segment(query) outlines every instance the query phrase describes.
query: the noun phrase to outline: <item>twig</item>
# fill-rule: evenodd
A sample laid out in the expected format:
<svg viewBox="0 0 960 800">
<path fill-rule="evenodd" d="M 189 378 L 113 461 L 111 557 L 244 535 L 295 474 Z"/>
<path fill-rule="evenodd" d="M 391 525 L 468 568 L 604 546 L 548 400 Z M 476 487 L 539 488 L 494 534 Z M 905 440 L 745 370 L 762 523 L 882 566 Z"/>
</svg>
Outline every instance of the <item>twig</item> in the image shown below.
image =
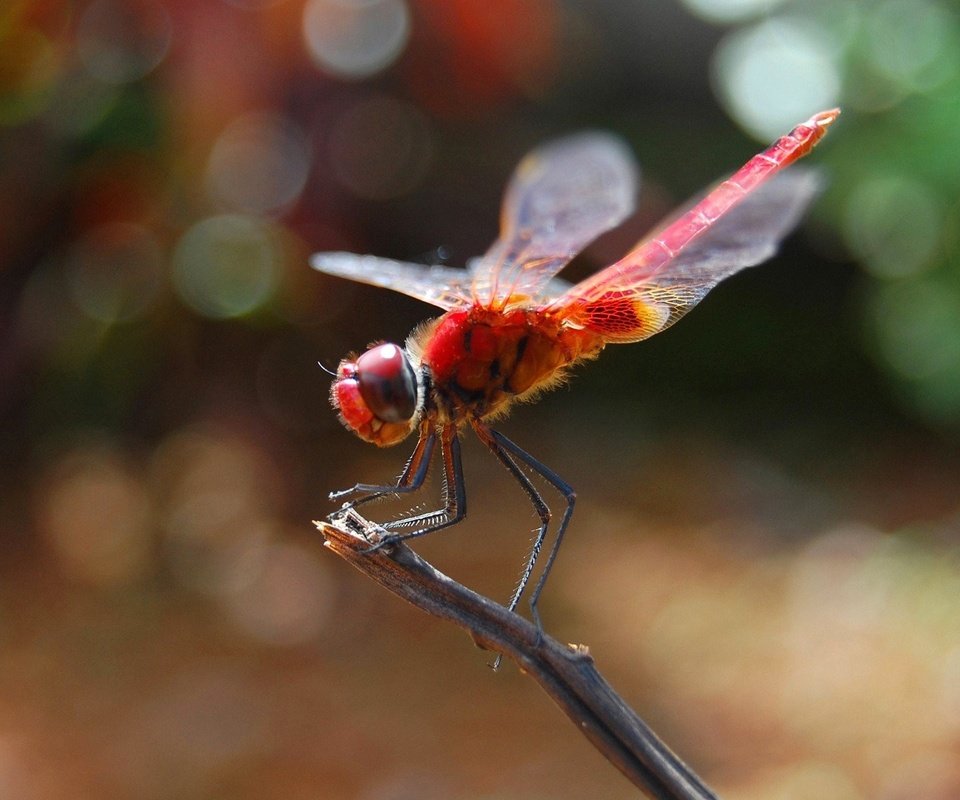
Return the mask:
<svg viewBox="0 0 960 800">
<path fill-rule="evenodd" d="M 716 796 L 647 726 L 600 675 L 586 647 L 564 645 L 539 631 L 533 624 L 439 572 L 402 543 L 368 553 L 371 543 L 378 541 L 381 529 L 351 510 L 330 523 L 315 523 L 325 538 L 325 545 L 379 584 L 427 612 L 464 627 L 478 645 L 513 659 L 523 671 L 532 676 L 595 746 L 637 786 L 658 800 L 716 800 Z"/>
</svg>

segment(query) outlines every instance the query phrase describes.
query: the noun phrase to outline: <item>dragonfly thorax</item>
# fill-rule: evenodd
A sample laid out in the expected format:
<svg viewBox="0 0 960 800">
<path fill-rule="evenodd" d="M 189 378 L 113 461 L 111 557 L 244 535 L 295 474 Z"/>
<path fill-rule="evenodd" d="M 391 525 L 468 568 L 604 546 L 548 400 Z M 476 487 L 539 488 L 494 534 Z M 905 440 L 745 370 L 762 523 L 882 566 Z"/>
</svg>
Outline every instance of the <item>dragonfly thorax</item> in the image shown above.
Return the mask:
<svg viewBox="0 0 960 800">
<path fill-rule="evenodd" d="M 469 419 L 487 419 L 503 415 L 516 400 L 530 400 L 540 392 L 557 384 L 574 363 L 598 354 L 604 343 L 591 332 L 574 329 L 557 320 L 529 309 L 519 309 L 505 313 L 480 306 L 451 310 L 429 327 L 422 330 L 412 349 L 420 354 L 421 363 L 431 385 L 430 410 L 440 421 L 461 423 Z"/>
<path fill-rule="evenodd" d="M 373 346 L 354 360 L 349 357 L 341 361 L 331 388 L 331 401 L 337 410 L 344 425 L 363 439 L 381 446 L 393 445 L 405 439 L 416 425 L 422 401 L 416 373 L 406 352 L 399 346 L 387 343 Z"/>
</svg>

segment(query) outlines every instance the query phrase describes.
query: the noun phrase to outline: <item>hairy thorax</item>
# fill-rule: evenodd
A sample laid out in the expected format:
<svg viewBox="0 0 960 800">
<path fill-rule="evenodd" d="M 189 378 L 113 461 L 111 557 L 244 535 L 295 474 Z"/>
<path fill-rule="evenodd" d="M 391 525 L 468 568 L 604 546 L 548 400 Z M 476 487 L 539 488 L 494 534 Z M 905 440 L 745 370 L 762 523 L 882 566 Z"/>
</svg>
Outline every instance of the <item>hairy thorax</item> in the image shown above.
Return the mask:
<svg viewBox="0 0 960 800">
<path fill-rule="evenodd" d="M 420 353 L 421 363 L 430 371 L 434 409 L 427 409 L 448 420 L 464 420 L 469 416 L 485 418 L 504 413 L 512 401 L 529 399 L 563 379 L 565 368 L 582 359 L 595 357 L 603 347 L 602 339 L 587 331 L 566 326 L 557 319 L 534 310 L 518 310 L 505 313 L 476 307 L 449 312 L 424 329 L 416 333 L 412 348 Z"/>
</svg>

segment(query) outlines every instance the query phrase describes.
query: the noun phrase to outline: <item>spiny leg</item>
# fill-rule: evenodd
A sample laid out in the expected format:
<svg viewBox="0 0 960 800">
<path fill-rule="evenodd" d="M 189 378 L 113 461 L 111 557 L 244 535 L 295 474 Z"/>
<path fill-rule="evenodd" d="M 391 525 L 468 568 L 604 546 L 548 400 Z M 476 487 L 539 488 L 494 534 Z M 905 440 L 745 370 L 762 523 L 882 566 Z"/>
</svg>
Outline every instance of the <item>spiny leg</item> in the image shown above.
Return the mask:
<svg viewBox="0 0 960 800">
<path fill-rule="evenodd" d="M 466 496 L 461 458 L 460 443 L 456 425 L 448 424 L 442 427 L 439 435 L 443 473 L 443 507 L 438 509 L 406 517 L 386 523 L 382 527 L 389 530 L 399 528 L 417 528 L 409 532 L 389 534 L 370 550 L 376 550 L 386 545 L 422 536 L 460 522 L 466 515 Z"/>
<path fill-rule="evenodd" d="M 501 445 L 522 461 L 559 491 L 566 501 L 566 507 L 560 521 L 551 547 L 539 577 L 531 593 L 529 602 L 533 619 L 539 624 L 538 601 L 557 556 L 564 536 L 573 513 L 576 499 L 576 493 L 572 486 L 562 479 L 559 475 L 497 431 L 492 431 L 493 435 Z"/>
<path fill-rule="evenodd" d="M 436 439 L 436 429 L 431 421 L 426 420 L 421 423 L 418 442 L 396 483 L 391 485 L 380 485 L 359 483 L 350 488 L 333 492 L 329 496 L 329 500 L 337 500 L 353 494 L 362 494 L 363 496 L 347 504 L 344 508 L 354 508 L 370 501 L 392 494 L 402 494 L 414 492 L 421 488 L 428 472 Z M 330 516 L 336 516 L 345 509 L 342 509 Z"/>
<path fill-rule="evenodd" d="M 503 446 L 497 433 L 479 421 L 473 420 L 471 424 L 478 437 L 494 454 L 514 477 L 527 495 L 533 505 L 541 523 L 520 578 L 508 605 L 509 611 L 514 611 L 530 580 L 543 545 L 551 518 L 551 511 L 541 495 L 514 458 Z M 537 628 L 542 627 L 535 607 L 532 611 Z"/>
<path fill-rule="evenodd" d="M 504 435 L 492 429 L 486 429 L 498 447 L 523 463 L 559 491 L 566 501 L 566 507 L 558 525 L 551 547 L 536 583 L 530 595 L 529 602 L 532 618 L 538 628 L 542 628 L 537 605 L 547 579 L 555 561 L 565 533 L 573 513 L 576 498 L 576 494 L 572 487 L 544 464 L 514 443 Z M 531 485 L 525 475 L 521 484 L 536 505 L 535 495 L 542 504 L 542 498 L 534 488 L 532 493 L 526 488 Z M 537 547 L 543 543 L 540 535 L 534 545 L 534 550 L 531 554 L 531 562 L 538 556 Z M 530 562 L 527 567 L 532 571 L 533 566 Z M 524 587 L 520 586 L 521 594 Z"/>
</svg>

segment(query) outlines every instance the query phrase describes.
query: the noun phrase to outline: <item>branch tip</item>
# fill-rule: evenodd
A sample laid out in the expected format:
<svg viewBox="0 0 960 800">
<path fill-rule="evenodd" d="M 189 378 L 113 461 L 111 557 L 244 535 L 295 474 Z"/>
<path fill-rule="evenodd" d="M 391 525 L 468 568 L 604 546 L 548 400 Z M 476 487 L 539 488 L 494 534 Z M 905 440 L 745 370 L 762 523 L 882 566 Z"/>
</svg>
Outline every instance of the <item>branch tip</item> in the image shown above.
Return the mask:
<svg viewBox="0 0 960 800">
<path fill-rule="evenodd" d="M 328 521 L 313 521 L 325 540 L 324 545 L 383 587 L 425 611 L 465 629 L 477 647 L 507 656 L 540 685 L 601 753 L 637 786 L 659 800 L 717 800 L 715 796 L 630 708 L 598 672 L 588 646 L 580 643 L 561 644 L 519 615 L 457 583 L 433 567 L 402 542 L 375 549 L 370 548 L 384 537 L 384 529 L 349 508 L 336 512 Z M 501 662 L 500 655 L 491 667 Z"/>
</svg>

